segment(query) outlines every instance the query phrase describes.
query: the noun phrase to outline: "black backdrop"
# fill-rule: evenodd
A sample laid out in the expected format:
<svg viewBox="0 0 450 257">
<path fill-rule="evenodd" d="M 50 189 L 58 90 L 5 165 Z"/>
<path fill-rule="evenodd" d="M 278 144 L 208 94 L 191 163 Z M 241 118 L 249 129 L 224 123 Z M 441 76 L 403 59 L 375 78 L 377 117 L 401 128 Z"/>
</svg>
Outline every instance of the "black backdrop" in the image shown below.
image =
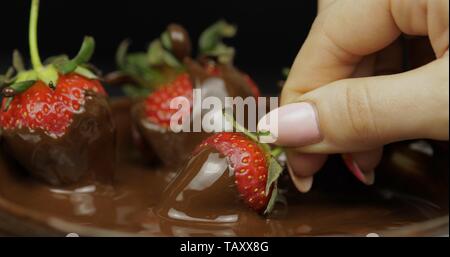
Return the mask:
<svg viewBox="0 0 450 257">
<path fill-rule="evenodd" d="M 316 13 L 316 2 L 312 0 L 301 0 L 253 1 L 246 0 L 236 1 L 222 1 L 218 0 L 202 1 L 197 0 L 183 1 L 167 0 L 153 1 L 137 0 L 115 1 L 85 0 L 41 0 L 39 27 L 39 40 L 40 52 L 43 57 L 60 53 L 76 54 L 85 33 L 94 36 L 97 43 L 97 48 L 92 62 L 106 72 L 114 69 L 114 54 L 117 46 L 122 39 L 129 38 L 133 40 L 132 50 L 144 50 L 149 42 L 160 34 L 168 23 L 177 22 L 185 26 L 195 41 L 202 29 L 220 18 L 224 18 L 228 21 L 238 25 L 238 34 L 234 39 L 226 41 L 237 48 L 236 65 L 251 74 L 260 85 L 264 93 L 277 93 L 276 81 L 281 78 L 281 68 L 290 66 L 307 34 Z M 16 48 L 28 54 L 27 37 L 30 0 L 10 0 L 0 2 L 0 72 L 3 73 L 9 64 L 12 50 Z"/>
</svg>

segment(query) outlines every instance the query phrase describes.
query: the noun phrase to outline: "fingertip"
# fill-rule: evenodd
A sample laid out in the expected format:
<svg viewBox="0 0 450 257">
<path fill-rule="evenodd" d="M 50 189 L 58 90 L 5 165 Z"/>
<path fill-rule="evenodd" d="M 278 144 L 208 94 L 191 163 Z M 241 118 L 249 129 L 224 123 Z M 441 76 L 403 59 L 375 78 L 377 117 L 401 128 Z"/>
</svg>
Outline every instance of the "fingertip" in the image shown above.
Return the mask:
<svg viewBox="0 0 450 257">
<path fill-rule="evenodd" d="M 286 105 L 273 110 L 261 118 L 258 124 L 258 132 L 270 132 L 270 136 L 260 136 L 260 141 L 263 143 L 273 143 L 284 146 L 291 146 L 296 147 L 308 145 L 317 142 L 321 140 L 321 135 L 318 124 L 317 113 L 313 104 L 306 102 L 299 102 Z"/>
<path fill-rule="evenodd" d="M 383 151 L 383 148 L 380 148 L 376 149 L 362 152 L 352 153 L 353 159 L 360 167 L 363 171 L 366 171 L 373 170 L 377 167 L 381 160 Z"/>
<path fill-rule="evenodd" d="M 358 180 L 367 185 L 372 185 L 375 181 L 375 168 L 379 163 L 381 159 L 382 153 L 382 148 L 364 152 L 342 154 L 343 160 L 347 167 Z"/>
<path fill-rule="evenodd" d="M 320 169 L 325 162 L 327 157 L 326 155 L 310 154 L 301 154 L 291 151 L 287 151 L 286 155 L 287 157 L 287 164 L 289 173 L 293 183 L 298 190 L 303 193 L 307 192 L 311 189 L 313 182 L 313 177 L 316 172 Z"/>
<path fill-rule="evenodd" d="M 324 164 L 327 158 L 327 155 L 321 154 L 308 154 L 300 153 L 293 151 L 287 151 L 286 153 L 287 161 L 296 176 L 302 177 L 306 177 L 313 176 Z"/>
<path fill-rule="evenodd" d="M 302 177 L 295 175 L 289 163 L 287 165 L 290 176 L 293 183 L 299 192 L 306 193 L 311 189 L 313 182 L 313 176 L 306 177 Z"/>
</svg>

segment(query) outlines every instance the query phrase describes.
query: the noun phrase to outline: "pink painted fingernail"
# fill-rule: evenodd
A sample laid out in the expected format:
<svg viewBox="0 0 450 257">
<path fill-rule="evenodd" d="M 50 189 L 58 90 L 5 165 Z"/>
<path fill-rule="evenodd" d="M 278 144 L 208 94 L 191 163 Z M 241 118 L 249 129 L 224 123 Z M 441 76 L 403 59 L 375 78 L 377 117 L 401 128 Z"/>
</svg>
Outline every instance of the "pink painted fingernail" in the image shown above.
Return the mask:
<svg viewBox="0 0 450 257">
<path fill-rule="evenodd" d="M 307 193 L 311 189 L 313 182 L 313 176 L 305 177 L 300 177 L 295 174 L 292 169 L 288 162 L 287 164 L 288 170 L 293 183 L 297 189 L 298 190 L 303 193 Z"/>
<path fill-rule="evenodd" d="M 352 154 L 341 154 L 342 158 L 347 167 L 357 179 L 367 185 L 371 185 L 373 184 L 375 179 L 375 175 L 373 170 L 367 172 L 363 172 L 361 168 L 359 166 L 353 159 L 351 155 Z"/>
<path fill-rule="evenodd" d="M 274 143 L 285 146 L 302 146 L 318 142 L 321 138 L 316 111 L 314 106 L 310 103 L 306 102 L 294 103 L 283 106 L 272 111 L 264 116 L 258 123 L 258 132 L 270 132 L 270 136 L 263 136 L 259 138 L 262 143 Z"/>
</svg>

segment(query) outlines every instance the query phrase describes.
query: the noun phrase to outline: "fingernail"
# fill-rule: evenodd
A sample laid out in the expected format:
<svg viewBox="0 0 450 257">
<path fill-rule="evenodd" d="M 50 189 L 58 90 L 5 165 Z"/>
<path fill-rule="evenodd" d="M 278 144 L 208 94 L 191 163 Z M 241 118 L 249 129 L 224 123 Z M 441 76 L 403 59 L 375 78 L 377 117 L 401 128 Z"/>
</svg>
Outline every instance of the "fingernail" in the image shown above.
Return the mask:
<svg viewBox="0 0 450 257">
<path fill-rule="evenodd" d="M 295 174 L 292 169 L 288 161 L 287 165 L 290 176 L 293 182 L 293 183 L 297 189 L 298 190 L 303 193 L 307 193 L 311 189 L 313 182 L 313 176 L 305 177 L 300 177 L 296 175 Z"/>
<path fill-rule="evenodd" d="M 365 172 L 360 168 L 358 164 L 354 161 L 351 155 L 352 154 L 341 154 L 342 158 L 347 167 L 357 179 L 367 185 L 371 185 L 374 184 L 375 179 L 375 175 L 373 170 Z"/>
<path fill-rule="evenodd" d="M 259 140 L 263 143 L 274 143 L 286 146 L 302 146 L 318 142 L 321 138 L 316 111 L 313 105 L 307 102 L 300 103 L 294 103 L 286 105 L 271 111 L 262 118 L 261 119 L 258 124 L 258 132 L 270 132 L 270 136 L 261 136 Z"/>
</svg>

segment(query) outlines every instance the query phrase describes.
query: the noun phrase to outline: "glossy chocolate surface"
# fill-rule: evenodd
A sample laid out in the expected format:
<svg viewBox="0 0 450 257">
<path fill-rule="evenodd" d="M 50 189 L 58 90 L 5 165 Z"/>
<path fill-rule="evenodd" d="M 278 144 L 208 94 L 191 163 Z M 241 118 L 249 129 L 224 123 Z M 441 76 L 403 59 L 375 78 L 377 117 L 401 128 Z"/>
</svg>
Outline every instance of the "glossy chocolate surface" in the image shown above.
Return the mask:
<svg viewBox="0 0 450 257">
<path fill-rule="evenodd" d="M 190 154 L 199 143 L 209 135 L 205 132 L 185 133 L 183 132 L 175 133 L 168 128 L 161 127 L 146 118 L 143 100 L 140 101 L 136 103 L 132 110 L 131 114 L 133 119 L 134 129 L 136 136 L 142 138 L 144 142 L 136 142 L 144 149 L 143 153 L 148 152 L 148 155 L 156 154 L 164 164 L 173 168 L 179 168 L 188 158 Z M 252 94 L 246 81 L 243 76 L 243 74 L 231 65 L 218 65 L 221 75 L 215 76 L 208 74 L 202 66 L 197 62 L 189 58 L 185 58 L 184 62 L 193 84 L 194 88 L 198 88 L 202 90 L 202 99 L 212 96 L 218 97 L 224 104 L 226 96 L 233 97 L 239 96 L 245 98 L 253 95 Z M 191 128 L 193 128 L 193 114 L 191 117 Z M 208 110 L 203 111 L 205 114 Z"/>
<path fill-rule="evenodd" d="M 228 166 L 227 159 L 216 151 L 211 149 L 205 149 L 196 155 L 187 162 L 186 166 L 181 169 L 176 176 L 163 193 L 165 196 L 155 209 L 155 213 L 163 219 L 173 221 L 183 222 L 190 221 L 207 225 L 227 225 L 231 223 L 237 222 L 242 211 L 246 212 L 247 208 L 240 200 L 234 182 L 234 176 L 233 172 Z"/>
<path fill-rule="evenodd" d="M 432 152 L 418 150 L 409 143 L 390 147 L 386 151 L 385 156 L 377 172 L 377 180 L 372 188 L 362 185 L 347 172 L 340 158 L 332 158 L 317 176 L 311 192 L 306 194 L 296 192 L 288 177 L 284 176 L 279 186 L 284 189 L 288 205 L 279 204 L 269 218 L 258 215 L 245 206 L 233 194 L 234 188 L 230 180 L 230 174 L 223 157 L 212 151 L 203 151 L 181 171 L 144 164 L 136 151 L 132 147 L 130 129 L 129 103 L 121 101 L 113 106 L 114 116 L 118 129 L 119 158 L 114 171 L 114 181 L 110 185 L 98 182 L 61 187 L 49 186 L 27 175 L 4 155 L 0 153 L 0 216 L 9 217 L 15 213 L 15 221 L 21 224 L 10 229 L 10 234 L 31 234 L 32 230 L 21 229 L 32 220 L 61 231 L 91 234 L 113 235 L 126 232 L 132 235 L 171 236 L 287 236 L 310 235 L 364 235 L 374 232 L 387 235 L 404 227 L 448 215 L 448 166 L 447 151 L 434 146 Z M 48 230 L 42 230 L 40 234 L 46 234 Z M 412 230 L 408 233 L 419 233 Z"/>
<path fill-rule="evenodd" d="M 180 167 L 188 158 L 193 149 L 208 135 L 204 132 L 186 133 L 182 132 L 178 133 L 171 132 L 170 128 L 164 128 L 154 124 L 145 117 L 144 102 L 139 102 L 134 105 L 131 111 L 131 115 L 133 119 L 133 129 L 136 145 L 142 149 L 142 154 L 144 159 L 151 162 L 155 162 L 155 159 L 159 159 L 163 163 L 168 166 L 174 168 Z"/>
<path fill-rule="evenodd" d="M 177 59 L 181 60 L 186 57 L 191 55 L 191 43 L 190 38 L 188 33 L 181 25 L 173 23 L 168 26 L 166 31 L 167 31 L 169 37 L 171 42 L 171 50 Z"/>
<path fill-rule="evenodd" d="M 27 127 L 19 130 L 7 130 L 3 132 L 4 147 L 6 152 L 35 177 L 52 185 L 64 185 L 89 181 L 97 181 L 105 183 L 111 183 L 113 176 L 113 169 L 115 161 L 115 125 L 112 119 L 111 110 L 105 97 L 94 93 L 86 94 L 86 102 L 81 113 L 74 115 L 73 121 L 65 135 L 56 139 L 49 136 L 41 130 L 30 131 Z"/>
</svg>

